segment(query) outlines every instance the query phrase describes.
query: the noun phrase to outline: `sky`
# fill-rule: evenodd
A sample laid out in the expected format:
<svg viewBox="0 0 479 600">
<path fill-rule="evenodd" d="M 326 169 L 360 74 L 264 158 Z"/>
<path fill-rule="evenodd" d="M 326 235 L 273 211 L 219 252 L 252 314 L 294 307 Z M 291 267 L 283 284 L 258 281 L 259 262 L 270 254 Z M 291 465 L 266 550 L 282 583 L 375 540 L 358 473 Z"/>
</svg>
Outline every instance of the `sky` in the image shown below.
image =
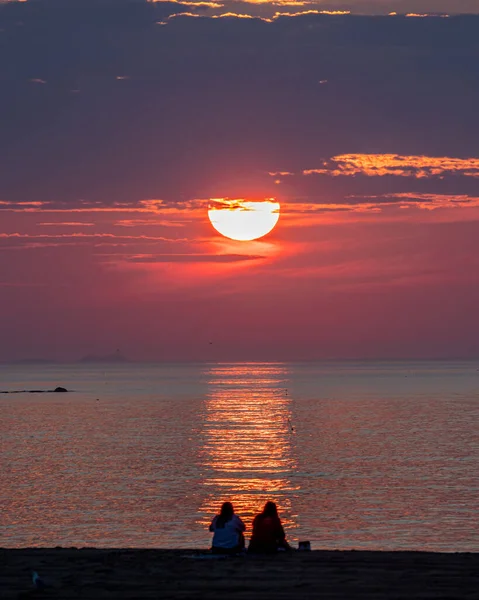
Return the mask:
<svg viewBox="0 0 479 600">
<path fill-rule="evenodd" d="M 230 2 L 156 2 L 33 0 L 0 5 L 0 361 L 32 359 L 76 360 L 87 354 L 104 355 L 119 351 L 130 360 L 263 360 L 475 358 L 479 356 L 479 6 L 477 0 L 417 0 Z M 269 235 L 252 242 L 232 241 L 215 232 L 208 219 L 208 207 L 214 198 L 276 199 L 281 205 L 279 222 Z"/>
</svg>

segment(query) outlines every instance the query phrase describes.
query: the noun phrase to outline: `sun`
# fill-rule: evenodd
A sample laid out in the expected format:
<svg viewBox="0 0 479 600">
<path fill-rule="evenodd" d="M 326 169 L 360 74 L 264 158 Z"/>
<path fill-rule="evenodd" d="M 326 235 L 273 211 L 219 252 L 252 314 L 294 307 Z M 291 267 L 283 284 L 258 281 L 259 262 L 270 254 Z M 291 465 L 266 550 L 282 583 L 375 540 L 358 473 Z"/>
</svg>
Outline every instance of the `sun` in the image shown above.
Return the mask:
<svg viewBox="0 0 479 600">
<path fill-rule="evenodd" d="M 278 221 L 280 213 L 280 204 L 272 198 L 260 200 L 232 199 L 211 199 L 208 214 L 209 219 L 214 228 L 222 235 L 233 240 L 244 241 L 249 241 L 261 238 L 273 230 Z"/>
</svg>

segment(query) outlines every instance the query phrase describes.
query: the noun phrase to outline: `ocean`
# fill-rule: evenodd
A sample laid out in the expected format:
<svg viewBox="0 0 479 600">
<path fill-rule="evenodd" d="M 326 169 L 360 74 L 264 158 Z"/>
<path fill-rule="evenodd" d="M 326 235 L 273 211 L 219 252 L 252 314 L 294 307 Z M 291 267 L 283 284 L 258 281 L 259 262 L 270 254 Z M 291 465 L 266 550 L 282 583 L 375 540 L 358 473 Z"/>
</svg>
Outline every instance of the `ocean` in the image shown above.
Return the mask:
<svg viewBox="0 0 479 600">
<path fill-rule="evenodd" d="M 0 394 L 1 487 L 0 546 L 9 548 L 33 546 L 208 548 L 212 539 L 206 528 L 223 501 L 230 499 L 251 532 L 251 520 L 267 500 L 276 501 L 290 543 L 308 539 L 314 549 L 479 551 L 479 362 L 328 362 L 317 363 L 1 365 L 0 390 L 27 390 L 66 387 L 70 393 Z"/>
</svg>

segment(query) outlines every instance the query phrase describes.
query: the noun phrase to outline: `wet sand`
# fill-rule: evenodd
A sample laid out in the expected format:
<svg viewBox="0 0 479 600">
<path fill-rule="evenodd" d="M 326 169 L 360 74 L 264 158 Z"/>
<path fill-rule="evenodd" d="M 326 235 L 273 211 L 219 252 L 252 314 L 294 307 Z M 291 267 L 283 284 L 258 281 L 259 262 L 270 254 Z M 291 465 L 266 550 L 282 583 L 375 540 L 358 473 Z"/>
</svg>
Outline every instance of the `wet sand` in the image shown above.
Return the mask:
<svg viewBox="0 0 479 600">
<path fill-rule="evenodd" d="M 239 557 L 217 558 L 199 550 L 129 550 L 59 549 L 0 549 L 0 596 L 2 600 L 34 598 L 53 599 L 163 599 L 240 600 L 302 598 L 384 600 L 408 599 L 475 600 L 479 599 L 479 554 L 451 554 L 406 552 L 326 551 L 297 552 L 269 557 Z M 40 590 L 33 588 L 31 570 L 37 571 L 50 587 Z"/>
</svg>

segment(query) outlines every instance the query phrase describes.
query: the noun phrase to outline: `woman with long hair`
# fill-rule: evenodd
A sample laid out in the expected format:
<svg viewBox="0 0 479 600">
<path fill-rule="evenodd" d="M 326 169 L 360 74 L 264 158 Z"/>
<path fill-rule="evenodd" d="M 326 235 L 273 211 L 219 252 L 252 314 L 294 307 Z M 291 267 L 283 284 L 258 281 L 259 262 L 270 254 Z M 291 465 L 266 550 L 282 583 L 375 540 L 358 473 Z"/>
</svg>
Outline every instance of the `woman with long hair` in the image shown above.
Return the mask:
<svg viewBox="0 0 479 600">
<path fill-rule="evenodd" d="M 244 549 L 245 543 L 243 532 L 246 528 L 243 522 L 234 512 L 233 505 L 229 502 L 225 502 L 222 506 L 219 514 L 215 516 L 209 528 L 210 532 L 214 532 L 212 543 L 212 552 L 218 554 L 234 554 L 240 552 Z"/>
<path fill-rule="evenodd" d="M 280 550 L 292 550 L 286 539 L 285 533 L 280 519 L 278 515 L 277 507 L 274 502 L 269 501 L 265 505 L 263 511 L 254 518 L 252 535 L 247 552 L 258 553 L 274 553 Z"/>
</svg>

